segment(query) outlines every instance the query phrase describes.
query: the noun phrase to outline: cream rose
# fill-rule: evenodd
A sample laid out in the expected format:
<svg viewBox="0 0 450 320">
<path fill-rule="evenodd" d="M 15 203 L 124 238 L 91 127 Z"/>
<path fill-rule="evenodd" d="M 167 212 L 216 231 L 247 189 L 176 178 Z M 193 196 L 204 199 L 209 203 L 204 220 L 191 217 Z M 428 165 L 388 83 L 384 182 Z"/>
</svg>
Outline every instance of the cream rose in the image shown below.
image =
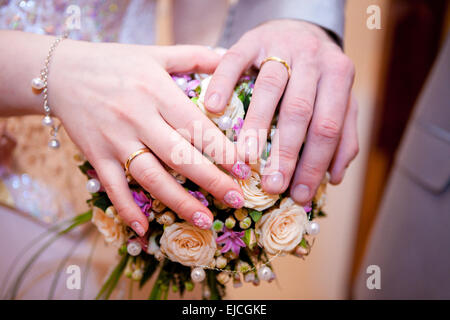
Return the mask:
<svg viewBox="0 0 450 320">
<path fill-rule="evenodd" d="M 278 254 L 279 252 L 284 253 L 291 252 L 301 242 L 308 220 L 307 215 L 303 207 L 298 205 L 290 198 L 286 198 L 281 201 L 279 208 L 273 209 L 263 215 L 256 225 L 256 233 L 258 236 L 258 244 L 266 250 L 266 252 L 272 255 Z"/>
<path fill-rule="evenodd" d="M 201 90 L 198 101 L 198 106 L 204 114 L 208 116 L 214 123 L 219 124 L 220 118 L 224 116 L 225 117 L 229 117 L 231 120 L 231 126 L 230 128 L 237 124 L 239 118 L 243 119 L 245 114 L 244 105 L 235 92 L 233 92 L 232 96 L 226 108 L 223 113 L 219 115 L 217 114 L 211 113 L 207 111 L 204 105 L 204 101 L 207 89 L 212 76 L 209 76 L 201 81 Z"/>
<path fill-rule="evenodd" d="M 261 211 L 270 207 L 279 199 L 278 195 L 269 194 L 265 192 L 262 188 L 261 183 L 261 178 L 258 172 L 252 170 L 251 176 L 246 180 L 235 180 L 240 186 L 243 192 L 245 202 L 244 207 L 250 208 Z"/>
<path fill-rule="evenodd" d="M 125 226 L 118 217 L 108 217 L 103 210 L 97 207 L 94 207 L 91 221 L 98 229 L 100 233 L 104 236 L 104 240 L 108 243 L 110 243 L 115 246 L 119 247 L 125 243 L 127 237 L 126 234 L 126 228 Z"/>
<path fill-rule="evenodd" d="M 162 236 L 160 240 L 160 247 L 162 252 L 167 255 L 170 260 L 181 263 L 186 266 L 205 266 L 209 265 L 214 257 L 215 252 L 217 248 L 214 235 L 211 230 L 203 230 L 195 227 L 188 223 L 184 222 L 182 223 L 175 223 L 165 228 Z"/>
</svg>

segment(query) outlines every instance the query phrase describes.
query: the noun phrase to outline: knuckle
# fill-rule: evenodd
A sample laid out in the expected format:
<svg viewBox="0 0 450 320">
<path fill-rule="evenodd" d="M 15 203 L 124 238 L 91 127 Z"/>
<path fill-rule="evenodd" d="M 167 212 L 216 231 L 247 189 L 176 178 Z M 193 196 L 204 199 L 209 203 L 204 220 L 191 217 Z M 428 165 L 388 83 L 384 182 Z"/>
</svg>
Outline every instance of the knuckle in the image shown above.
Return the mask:
<svg viewBox="0 0 450 320">
<path fill-rule="evenodd" d="M 162 172 L 153 168 L 146 168 L 141 172 L 140 176 L 142 180 L 147 187 L 157 186 L 161 184 L 163 176 Z"/>
<path fill-rule="evenodd" d="M 278 154 L 280 158 L 281 162 L 287 163 L 291 163 L 296 161 L 298 157 L 298 153 L 294 151 L 296 150 L 295 149 L 289 146 L 280 144 L 279 148 L 278 149 Z"/>
<path fill-rule="evenodd" d="M 116 196 L 120 195 L 120 186 L 117 184 L 106 181 L 107 182 L 102 182 L 102 185 L 108 195 L 112 198 L 116 198 Z"/>
<path fill-rule="evenodd" d="M 242 133 L 243 137 L 245 132 L 249 136 L 252 132 L 254 130 L 249 128 L 256 128 L 260 127 L 262 123 L 266 123 L 267 121 L 266 116 L 260 109 L 254 108 L 253 109 L 251 113 L 250 111 L 246 117 L 246 119 L 248 128 L 247 131 L 242 131 Z"/>
<path fill-rule="evenodd" d="M 181 218 L 186 219 L 188 216 L 190 211 L 191 205 L 190 206 L 191 200 L 189 199 L 184 198 L 186 197 L 179 197 L 175 200 L 174 201 L 172 210 L 173 209 Z"/>
<path fill-rule="evenodd" d="M 295 96 L 287 102 L 285 109 L 286 116 L 291 120 L 297 122 L 309 122 L 312 115 L 313 109 L 312 103 L 306 99 L 299 96 Z"/>
<path fill-rule="evenodd" d="M 322 173 L 322 170 L 317 166 L 316 165 L 306 162 L 301 165 L 301 172 L 306 176 L 309 178 L 311 178 L 320 177 Z"/>
<path fill-rule="evenodd" d="M 221 189 L 221 186 L 225 185 L 223 179 L 219 176 L 216 173 L 208 178 L 204 185 L 205 190 L 206 190 L 214 194 L 215 192 L 216 194 L 216 190 Z"/>
<path fill-rule="evenodd" d="M 322 141 L 327 142 L 327 141 L 331 142 L 335 142 L 338 138 L 340 135 L 340 127 L 337 123 L 337 122 L 331 119 L 325 119 L 319 120 L 317 124 L 313 127 L 313 131 L 312 133 Z"/>
<path fill-rule="evenodd" d="M 337 75 L 338 76 L 343 77 L 347 77 L 349 76 L 353 78 L 355 73 L 355 69 L 354 64 L 350 58 L 345 55 L 341 53 L 337 53 L 339 54 L 332 54 L 329 58 L 328 60 L 331 65 L 329 67 L 330 71 Z"/>
<path fill-rule="evenodd" d="M 282 76 L 280 72 L 276 72 L 269 74 L 265 74 L 257 78 L 257 84 L 258 88 L 271 93 L 277 93 L 282 91 L 284 87 L 284 83 L 285 81 Z"/>
<path fill-rule="evenodd" d="M 228 50 L 223 57 L 224 60 L 234 64 L 240 65 L 245 63 L 245 58 L 244 54 L 240 51 L 239 51 L 236 49 L 232 48 Z"/>
</svg>

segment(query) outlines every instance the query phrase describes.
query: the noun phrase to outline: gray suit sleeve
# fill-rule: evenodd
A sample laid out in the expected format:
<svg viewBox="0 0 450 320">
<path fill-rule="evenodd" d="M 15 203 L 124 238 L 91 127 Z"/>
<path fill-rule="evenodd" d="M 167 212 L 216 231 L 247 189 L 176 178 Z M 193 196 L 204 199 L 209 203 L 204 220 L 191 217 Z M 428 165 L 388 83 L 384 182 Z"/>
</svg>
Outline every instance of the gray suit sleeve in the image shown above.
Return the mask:
<svg viewBox="0 0 450 320">
<path fill-rule="evenodd" d="M 333 34 L 337 42 L 341 45 L 342 43 L 344 28 L 344 18 L 345 0 L 240 0 L 238 3 L 231 7 L 223 34 L 219 44 L 220 46 L 228 48 L 240 39 L 243 33 L 266 21 L 277 19 L 297 19 L 311 22 L 320 26 Z"/>
</svg>

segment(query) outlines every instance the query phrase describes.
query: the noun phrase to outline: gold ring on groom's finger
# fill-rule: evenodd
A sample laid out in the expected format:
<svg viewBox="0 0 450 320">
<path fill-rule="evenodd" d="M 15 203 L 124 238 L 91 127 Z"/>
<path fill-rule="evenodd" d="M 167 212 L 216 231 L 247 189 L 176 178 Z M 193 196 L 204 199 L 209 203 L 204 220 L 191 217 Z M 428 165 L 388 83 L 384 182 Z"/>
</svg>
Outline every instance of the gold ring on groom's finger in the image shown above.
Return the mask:
<svg viewBox="0 0 450 320">
<path fill-rule="evenodd" d="M 144 147 L 132 153 L 127 159 L 125 165 L 125 173 L 127 177 L 130 176 L 129 171 L 129 167 L 133 159 L 134 159 L 138 156 L 142 154 L 147 152 L 150 153 L 150 150 L 146 147 Z"/>
<path fill-rule="evenodd" d="M 261 62 L 259 70 L 260 68 L 260 71 L 262 67 L 266 62 L 271 61 L 275 61 L 280 63 L 284 65 L 288 73 L 288 78 L 290 78 L 291 74 L 291 69 L 288 63 L 284 60 L 275 56 L 271 56 L 266 58 Z"/>
</svg>

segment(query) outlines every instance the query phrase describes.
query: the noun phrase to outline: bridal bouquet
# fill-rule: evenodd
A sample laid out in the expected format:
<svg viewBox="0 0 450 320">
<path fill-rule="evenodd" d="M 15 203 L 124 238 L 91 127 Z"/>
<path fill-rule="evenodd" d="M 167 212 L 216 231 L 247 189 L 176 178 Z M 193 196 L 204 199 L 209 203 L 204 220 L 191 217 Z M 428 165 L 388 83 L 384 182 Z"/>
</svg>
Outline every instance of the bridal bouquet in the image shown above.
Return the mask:
<svg viewBox="0 0 450 320">
<path fill-rule="evenodd" d="M 266 193 L 261 186 L 261 171 L 270 152 L 272 135 L 268 134 L 266 146 L 257 164 L 253 166 L 251 176 L 246 180 L 236 180 L 244 193 L 245 205 L 242 209 L 233 209 L 218 201 L 205 191 L 173 170 L 168 169 L 175 179 L 195 197 L 211 210 L 215 218 L 211 230 L 202 230 L 180 219 L 160 201 L 147 192 L 134 181 L 130 181 L 129 185 L 135 201 L 149 220 L 149 230 L 144 237 L 140 237 L 122 222 L 107 195 L 100 186 L 88 201 L 92 207 L 89 217 L 106 242 L 117 247 L 121 259 L 100 291 L 98 298 L 108 298 L 122 275 L 138 282 L 142 287 L 154 274 L 158 273 L 154 286 L 150 294 L 150 299 L 166 299 L 169 291 L 182 293 L 186 290 L 191 291 L 195 285 L 202 285 L 203 299 L 221 299 L 225 293 L 225 284 L 231 280 L 235 288 L 246 282 L 257 285 L 262 281 L 272 281 L 276 278 L 270 262 L 276 257 L 291 254 L 301 257 L 307 256 L 310 251 L 314 237 L 319 232 L 319 225 L 313 220 L 317 217 L 323 216 L 322 208 L 325 202 L 326 176 L 311 204 L 304 207 L 297 204 L 286 194 L 274 195 Z M 211 76 L 195 74 L 172 75 L 174 80 L 185 93 L 223 132 L 232 142 L 236 140 L 243 123 L 252 94 L 255 76 L 243 76 L 237 84 L 225 112 L 221 115 L 208 114 L 204 106 L 204 96 Z M 86 162 L 79 167 L 89 179 L 88 183 L 99 185 L 95 171 L 90 163 Z M 272 125 L 275 129 L 276 119 Z"/>
</svg>

